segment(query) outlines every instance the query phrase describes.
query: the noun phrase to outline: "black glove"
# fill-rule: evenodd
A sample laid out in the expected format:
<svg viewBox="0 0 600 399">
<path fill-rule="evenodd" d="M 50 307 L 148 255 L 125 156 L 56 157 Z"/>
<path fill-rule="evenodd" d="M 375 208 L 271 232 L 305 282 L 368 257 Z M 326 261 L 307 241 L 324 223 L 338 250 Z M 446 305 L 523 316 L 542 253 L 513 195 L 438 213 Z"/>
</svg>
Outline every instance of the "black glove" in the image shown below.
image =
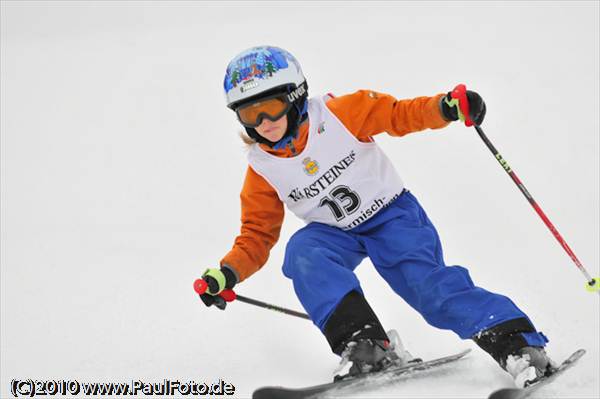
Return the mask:
<svg viewBox="0 0 600 399">
<path fill-rule="evenodd" d="M 213 305 L 222 310 L 225 309 L 227 302 L 220 294 L 226 289 L 231 290 L 238 281 L 238 279 L 234 271 L 230 268 L 224 265 L 221 269 L 207 269 L 203 275 L 202 278 L 206 284 L 204 293 L 200 293 L 200 298 L 205 305 L 209 307 Z"/>
<path fill-rule="evenodd" d="M 477 125 L 481 125 L 485 117 L 486 111 L 486 107 L 485 103 L 480 95 L 474 91 L 466 90 L 465 86 L 461 84 L 455 87 L 456 88 L 441 99 L 441 110 L 444 118 L 449 121 L 453 121 L 460 120 L 465 122 L 466 126 Z M 468 115 L 465 115 L 465 109 L 468 109 Z"/>
</svg>

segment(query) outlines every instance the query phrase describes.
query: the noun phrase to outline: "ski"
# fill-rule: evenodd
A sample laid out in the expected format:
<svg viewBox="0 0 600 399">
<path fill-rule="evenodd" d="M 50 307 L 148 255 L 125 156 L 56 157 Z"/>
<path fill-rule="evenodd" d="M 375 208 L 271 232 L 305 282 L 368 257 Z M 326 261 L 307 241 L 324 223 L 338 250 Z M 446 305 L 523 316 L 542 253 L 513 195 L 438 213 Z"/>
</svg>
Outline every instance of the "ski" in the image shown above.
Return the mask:
<svg viewBox="0 0 600 399">
<path fill-rule="evenodd" d="M 451 355 L 427 361 L 422 361 L 402 366 L 392 367 L 380 372 L 370 373 L 351 378 L 329 383 L 301 388 L 290 388 L 275 386 L 259 388 L 253 392 L 252 399 L 313 399 L 318 398 L 324 395 L 346 391 L 354 393 L 358 390 L 367 389 L 370 387 L 377 386 L 394 381 L 396 377 L 412 373 L 418 371 L 423 371 L 461 359 L 472 350 L 467 348 L 464 351 Z"/>
<path fill-rule="evenodd" d="M 523 399 L 528 397 L 542 387 L 550 383 L 565 371 L 571 367 L 585 354 L 585 350 L 581 349 L 575 352 L 558 367 L 555 372 L 548 376 L 543 377 L 534 383 L 524 388 L 508 388 L 500 389 L 492 393 L 487 399 Z"/>
</svg>

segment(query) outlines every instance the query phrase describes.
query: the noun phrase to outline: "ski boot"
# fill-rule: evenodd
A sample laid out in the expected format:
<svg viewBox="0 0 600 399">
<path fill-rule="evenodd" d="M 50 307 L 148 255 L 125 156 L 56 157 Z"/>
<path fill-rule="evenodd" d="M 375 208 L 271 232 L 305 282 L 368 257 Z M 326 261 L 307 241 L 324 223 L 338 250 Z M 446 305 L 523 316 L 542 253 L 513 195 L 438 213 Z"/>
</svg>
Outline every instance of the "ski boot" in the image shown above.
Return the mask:
<svg viewBox="0 0 600 399">
<path fill-rule="evenodd" d="M 406 362 L 413 360 L 412 356 L 403 347 L 397 332 L 393 331 L 386 332 L 372 309 L 360 291 L 353 290 L 344 296 L 329 317 L 323 328 L 323 332 L 333 352 L 342 358 L 340 364 L 334 373 L 334 381 L 347 378 L 366 373 L 380 371 L 394 365 L 402 365 Z"/>
<path fill-rule="evenodd" d="M 543 376 L 552 374 L 557 366 L 547 355 L 543 347 L 548 341 L 544 334 L 537 331 L 531 322 L 525 318 L 518 318 L 501 323 L 491 328 L 484 330 L 472 337 L 475 342 L 495 359 L 498 364 L 514 378 L 517 387 L 522 388 L 536 381 Z"/>
<path fill-rule="evenodd" d="M 523 388 L 535 382 L 540 378 L 551 374 L 556 370 L 557 366 L 547 355 L 544 349 L 540 347 L 534 347 L 528 346 L 522 348 L 515 353 L 508 355 L 504 362 L 500 365 L 514 378 L 515 384 L 518 388 Z"/>
<path fill-rule="evenodd" d="M 342 353 L 340 364 L 334 372 L 334 381 L 355 377 L 362 374 L 374 372 L 382 371 L 392 366 L 402 366 L 410 362 L 420 361 L 420 359 L 414 359 L 410 353 L 404 349 L 398 334 L 394 329 L 387 333 L 391 340 L 379 340 L 375 339 L 361 338 L 347 342 L 345 349 Z"/>
</svg>

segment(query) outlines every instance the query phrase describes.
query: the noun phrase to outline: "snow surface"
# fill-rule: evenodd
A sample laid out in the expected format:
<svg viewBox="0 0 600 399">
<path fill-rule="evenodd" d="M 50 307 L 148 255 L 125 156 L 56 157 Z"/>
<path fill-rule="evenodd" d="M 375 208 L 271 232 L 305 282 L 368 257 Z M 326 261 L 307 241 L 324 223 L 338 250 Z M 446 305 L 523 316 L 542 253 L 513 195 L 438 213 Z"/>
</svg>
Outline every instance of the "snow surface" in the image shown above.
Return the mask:
<svg viewBox="0 0 600 399">
<path fill-rule="evenodd" d="M 338 362 L 318 330 L 306 321 L 240 303 L 232 303 L 225 312 L 203 307 L 191 285 L 207 266 L 215 266 L 231 246 L 239 227 L 239 195 L 246 163 L 237 122 L 224 103 L 222 80 L 228 60 L 247 46 L 269 43 L 289 49 L 302 63 L 312 94 L 331 92 L 341 95 L 364 87 L 406 98 L 445 92 L 462 82 L 481 93 L 489 106 L 484 129 L 593 276 L 599 274 L 599 2 L 342 2 L 278 3 L 2 1 L 2 5 L 1 368 L 0 397 L 7 398 L 12 378 L 112 381 L 179 379 L 211 382 L 221 378 L 235 385 L 237 398 L 248 398 L 256 387 L 269 384 L 300 386 L 327 381 Z M 476 284 L 510 296 L 550 338 L 549 354 L 559 361 L 579 347 L 589 350 L 580 365 L 535 397 L 600 398 L 599 296 L 583 291 L 584 279 L 473 130 L 454 124 L 448 128 L 400 138 L 376 137 L 439 229 L 449 264 L 467 265 Z M 368 298 L 386 327 L 398 329 L 408 350 L 427 359 L 473 346 L 470 357 L 446 369 L 357 396 L 376 398 L 484 398 L 491 390 L 509 385 L 509 377 L 470 341 L 461 341 L 452 333 L 431 328 L 383 283 L 367 260 L 357 270 Z M 290 282 L 279 272 L 286 240 L 302 223 L 288 213 L 280 240 L 263 270 L 239 286 L 238 293 L 301 311 Z"/>
</svg>

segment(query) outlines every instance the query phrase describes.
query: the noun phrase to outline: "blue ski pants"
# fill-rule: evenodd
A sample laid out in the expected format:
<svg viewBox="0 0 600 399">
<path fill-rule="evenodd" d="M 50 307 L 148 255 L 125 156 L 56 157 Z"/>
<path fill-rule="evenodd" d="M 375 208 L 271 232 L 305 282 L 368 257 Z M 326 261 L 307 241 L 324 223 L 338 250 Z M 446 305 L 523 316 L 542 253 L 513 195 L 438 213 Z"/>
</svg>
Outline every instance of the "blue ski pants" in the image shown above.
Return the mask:
<svg viewBox="0 0 600 399">
<path fill-rule="evenodd" d="M 298 230 L 287 243 L 283 267 L 283 274 L 292 280 L 295 291 L 301 303 L 315 324 L 322 330 L 330 315 L 344 296 L 353 290 L 362 291 L 354 270 L 363 259 L 368 256 L 378 272 L 395 292 L 424 317 L 429 324 L 438 328 L 451 330 L 464 339 L 470 338 L 479 332 L 509 320 L 527 317 L 508 297 L 496 294 L 474 285 L 467 270 L 460 266 L 445 266 L 440 240 L 435 228 L 414 196 L 407 190 L 398 198 L 371 218 L 355 228 L 345 231 L 325 224 L 313 222 Z M 546 340 L 537 333 L 529 335 L 528 342 L 544 347 Z"/>
</svg>

